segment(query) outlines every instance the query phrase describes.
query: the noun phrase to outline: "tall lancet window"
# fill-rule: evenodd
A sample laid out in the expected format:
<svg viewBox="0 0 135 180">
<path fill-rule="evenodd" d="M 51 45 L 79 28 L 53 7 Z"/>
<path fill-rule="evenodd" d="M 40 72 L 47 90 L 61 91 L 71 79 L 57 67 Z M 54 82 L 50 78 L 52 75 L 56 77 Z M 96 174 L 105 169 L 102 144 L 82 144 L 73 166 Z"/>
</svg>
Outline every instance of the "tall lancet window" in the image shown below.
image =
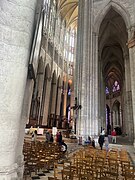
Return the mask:
<svg viewBox="0 0 135 180">
<path fill-rule="evenodd" d="M 75 46 L 75 30 L 74 29 L 70 31 L 70 36 L 69 49 L 69 61 L 73 62 L 74 58 L 75 50 L 74 52 Z"/>
<path fill-rule="evenodd" d="M 54 2 L 56 1 L 51 1 L 50 13 L 49 16 L 50 16 L 49 19 L 49 37 L 53 37 L 54 33 L 55 22 L 56 18 L 55 20 L 56 12 L 56 6 Z"/>
<path fill-rule="evenodd" d="M 65 39 L 64 42 L 65 40 L 64 45 L 64 56 L 67 61 L 68 57 L 68 53 L 69 41 L 69 32 L 67 31 L 65 35 Z"/>
<path fill-rule="evenodd" d="M 44 28 L 47 32 L 48 28 L 49 24 L 47 23 L 49 23 L 49 19 L 50 5 L 50 0 L 44 0 Z"/>
</svg>

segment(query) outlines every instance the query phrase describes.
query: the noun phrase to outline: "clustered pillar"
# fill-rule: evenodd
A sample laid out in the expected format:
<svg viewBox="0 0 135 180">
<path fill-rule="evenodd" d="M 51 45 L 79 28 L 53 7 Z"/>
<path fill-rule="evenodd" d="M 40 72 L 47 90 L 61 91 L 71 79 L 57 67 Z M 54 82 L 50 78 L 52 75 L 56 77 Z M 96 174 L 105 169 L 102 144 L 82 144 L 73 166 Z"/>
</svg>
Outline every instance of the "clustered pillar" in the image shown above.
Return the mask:
<svg viewBox="0 0 135 180">
<path fill-rule="evenodd" d="M 129 49 L 130 61 L 131 77 L 131 86 L 132 92 L 131 90 L 132 96 L 132 106 L 134 110 L 135 108 L 135 72 L 134 74 L 135 66 L 135 27 L 132 27 L 130 31 L 129 29 L 129 41 L 128 45 Z M 134 129 L 134 147 L 135 145 L 135 109 L 133 112 L 133 122 L 134 124 L 133 123 Z"/>
<path fill-rule="evenodd" d="M 76 71 L 75 82 L 76 80 L 75 88 L 76 86 L 75 92 L 79 102 L 82 106 L 82 108 L 79 113 L 79 117 L 77 120 L 77 134 L 84 135 L 90 135 L 92 136 L 97 135 L 99 130 L 98 126 L 98 48 L 98 36 L 94 33 L 92 28 L 93 20 L 92 14 L 93 10 L 93 1 L 85 0 L 86 1 L 82 0 L 79 1 L 78 24 L 78 29 L 77 46 L 77 50 Z"/>
</svg>

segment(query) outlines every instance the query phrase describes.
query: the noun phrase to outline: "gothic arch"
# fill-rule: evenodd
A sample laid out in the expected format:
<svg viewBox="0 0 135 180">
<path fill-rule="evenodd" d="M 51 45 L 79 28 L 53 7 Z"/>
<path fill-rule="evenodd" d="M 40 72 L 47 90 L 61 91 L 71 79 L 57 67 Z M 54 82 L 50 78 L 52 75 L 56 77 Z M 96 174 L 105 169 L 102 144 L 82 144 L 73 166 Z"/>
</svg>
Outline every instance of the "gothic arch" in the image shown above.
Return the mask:
<svg viewBox="0 0 135 180">
<path fill-rule="evenodd" d="M 52 75 L 52 83 L 55 84 L 56 84 L 57 80 L 56 73 L 55 69 Z"/>
<path fill-rule="evenodd" d="M 114 106 L 117 105 L 117 106 L 121 104 L 120 103 L 119 100 L 116 99 L 113 103 L 112 108 L 112 110 Z"/>
<path fill-rule="evenodd" d="M 50 90 L 50 94 L 49 107 L 49 116 L 48 123 L 48 127 L 51 127 L 56 126 L 55 115 L 56 103 L 57 89 L 57 80 L 56 71 L 54 70 L 52 74 L 51 86 Z"/>
<path fill-rule="evenodd" d="M 60 75 L 59 74 L 58 81 L 58 87 L 62 87 L 62 80 Z"/>
<path fill-rule="evenodd" d="M 130 20 L 130 16 L 129 14 L 124 7 L 120 5 L 120 3 L 112 1 L 108 3 L 107 3 L 105 7 L 102 9 L 101 10 L 98 14 L 95 19 L 94 26 L 93 25 L 94 29 L 94 31 L 97 35 L 99 33 L 99 29 L 102 22 L 106 15 L 112 7 L 118 14 L 120 14 L 124 21 L 126 25 L 127 30 L 129 28 L 131 24 Z"/>
</svg>

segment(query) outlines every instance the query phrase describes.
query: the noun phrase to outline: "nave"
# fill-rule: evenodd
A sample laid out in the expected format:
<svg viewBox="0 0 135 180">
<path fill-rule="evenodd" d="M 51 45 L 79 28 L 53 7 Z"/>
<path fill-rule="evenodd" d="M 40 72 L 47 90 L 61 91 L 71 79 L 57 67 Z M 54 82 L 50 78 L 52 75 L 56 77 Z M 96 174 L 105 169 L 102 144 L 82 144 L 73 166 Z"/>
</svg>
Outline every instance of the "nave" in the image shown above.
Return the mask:
<svg viewBox="0 0 135 180">
<path fill-rule="evenodd" d="M 104 147 L 101 151 L 97 143 L 95 149 L 90 145 L 83 146 L 78 144 L 77 142 L 71 142 L 71 140 L 66 138 L 64 140 L 66 143 L 68 148 L 67 152 L 63 155 L 60 151 L 58 143 L 49 144 L 45 143 L 43 137 L 38 137 L 37 142 L 33 144 L 30 140 L 30 137 L 26 136 L 24 143 L 24 150 L 23 148 L 25 161 L 24 180 L 29 180 L 34 179 L 51 180 L 55 179 L 64 180 L 68 179 L 77 180 L 85 179 L 90 180 L 109 180 L 109 179 L 113 180 L 117 179 L 118 180 L 131 180 L 135 179 L 135 173 L 134 166 L 133 162 L 135 158 L 131 155 L 133 147 L 129 145 L 111 144 L 109 146 L 109 151 L 107 154 Z"/>
</svg>

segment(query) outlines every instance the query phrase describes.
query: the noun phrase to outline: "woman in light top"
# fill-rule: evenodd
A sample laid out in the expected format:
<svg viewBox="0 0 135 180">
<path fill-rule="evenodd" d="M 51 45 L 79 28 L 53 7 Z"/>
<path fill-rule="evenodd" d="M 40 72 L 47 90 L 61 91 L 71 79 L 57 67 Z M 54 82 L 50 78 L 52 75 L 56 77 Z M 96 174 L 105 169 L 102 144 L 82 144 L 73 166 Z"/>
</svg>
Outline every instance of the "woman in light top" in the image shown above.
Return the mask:
<svg viewBox="0 0 135 180">
<path fill-rule="evenodd" d="M 108 153 L 109 147 L 109 139 L 107 134 L 105 134 L 105 135 L 104 141 L 106 150 Z"/>
</svg>

